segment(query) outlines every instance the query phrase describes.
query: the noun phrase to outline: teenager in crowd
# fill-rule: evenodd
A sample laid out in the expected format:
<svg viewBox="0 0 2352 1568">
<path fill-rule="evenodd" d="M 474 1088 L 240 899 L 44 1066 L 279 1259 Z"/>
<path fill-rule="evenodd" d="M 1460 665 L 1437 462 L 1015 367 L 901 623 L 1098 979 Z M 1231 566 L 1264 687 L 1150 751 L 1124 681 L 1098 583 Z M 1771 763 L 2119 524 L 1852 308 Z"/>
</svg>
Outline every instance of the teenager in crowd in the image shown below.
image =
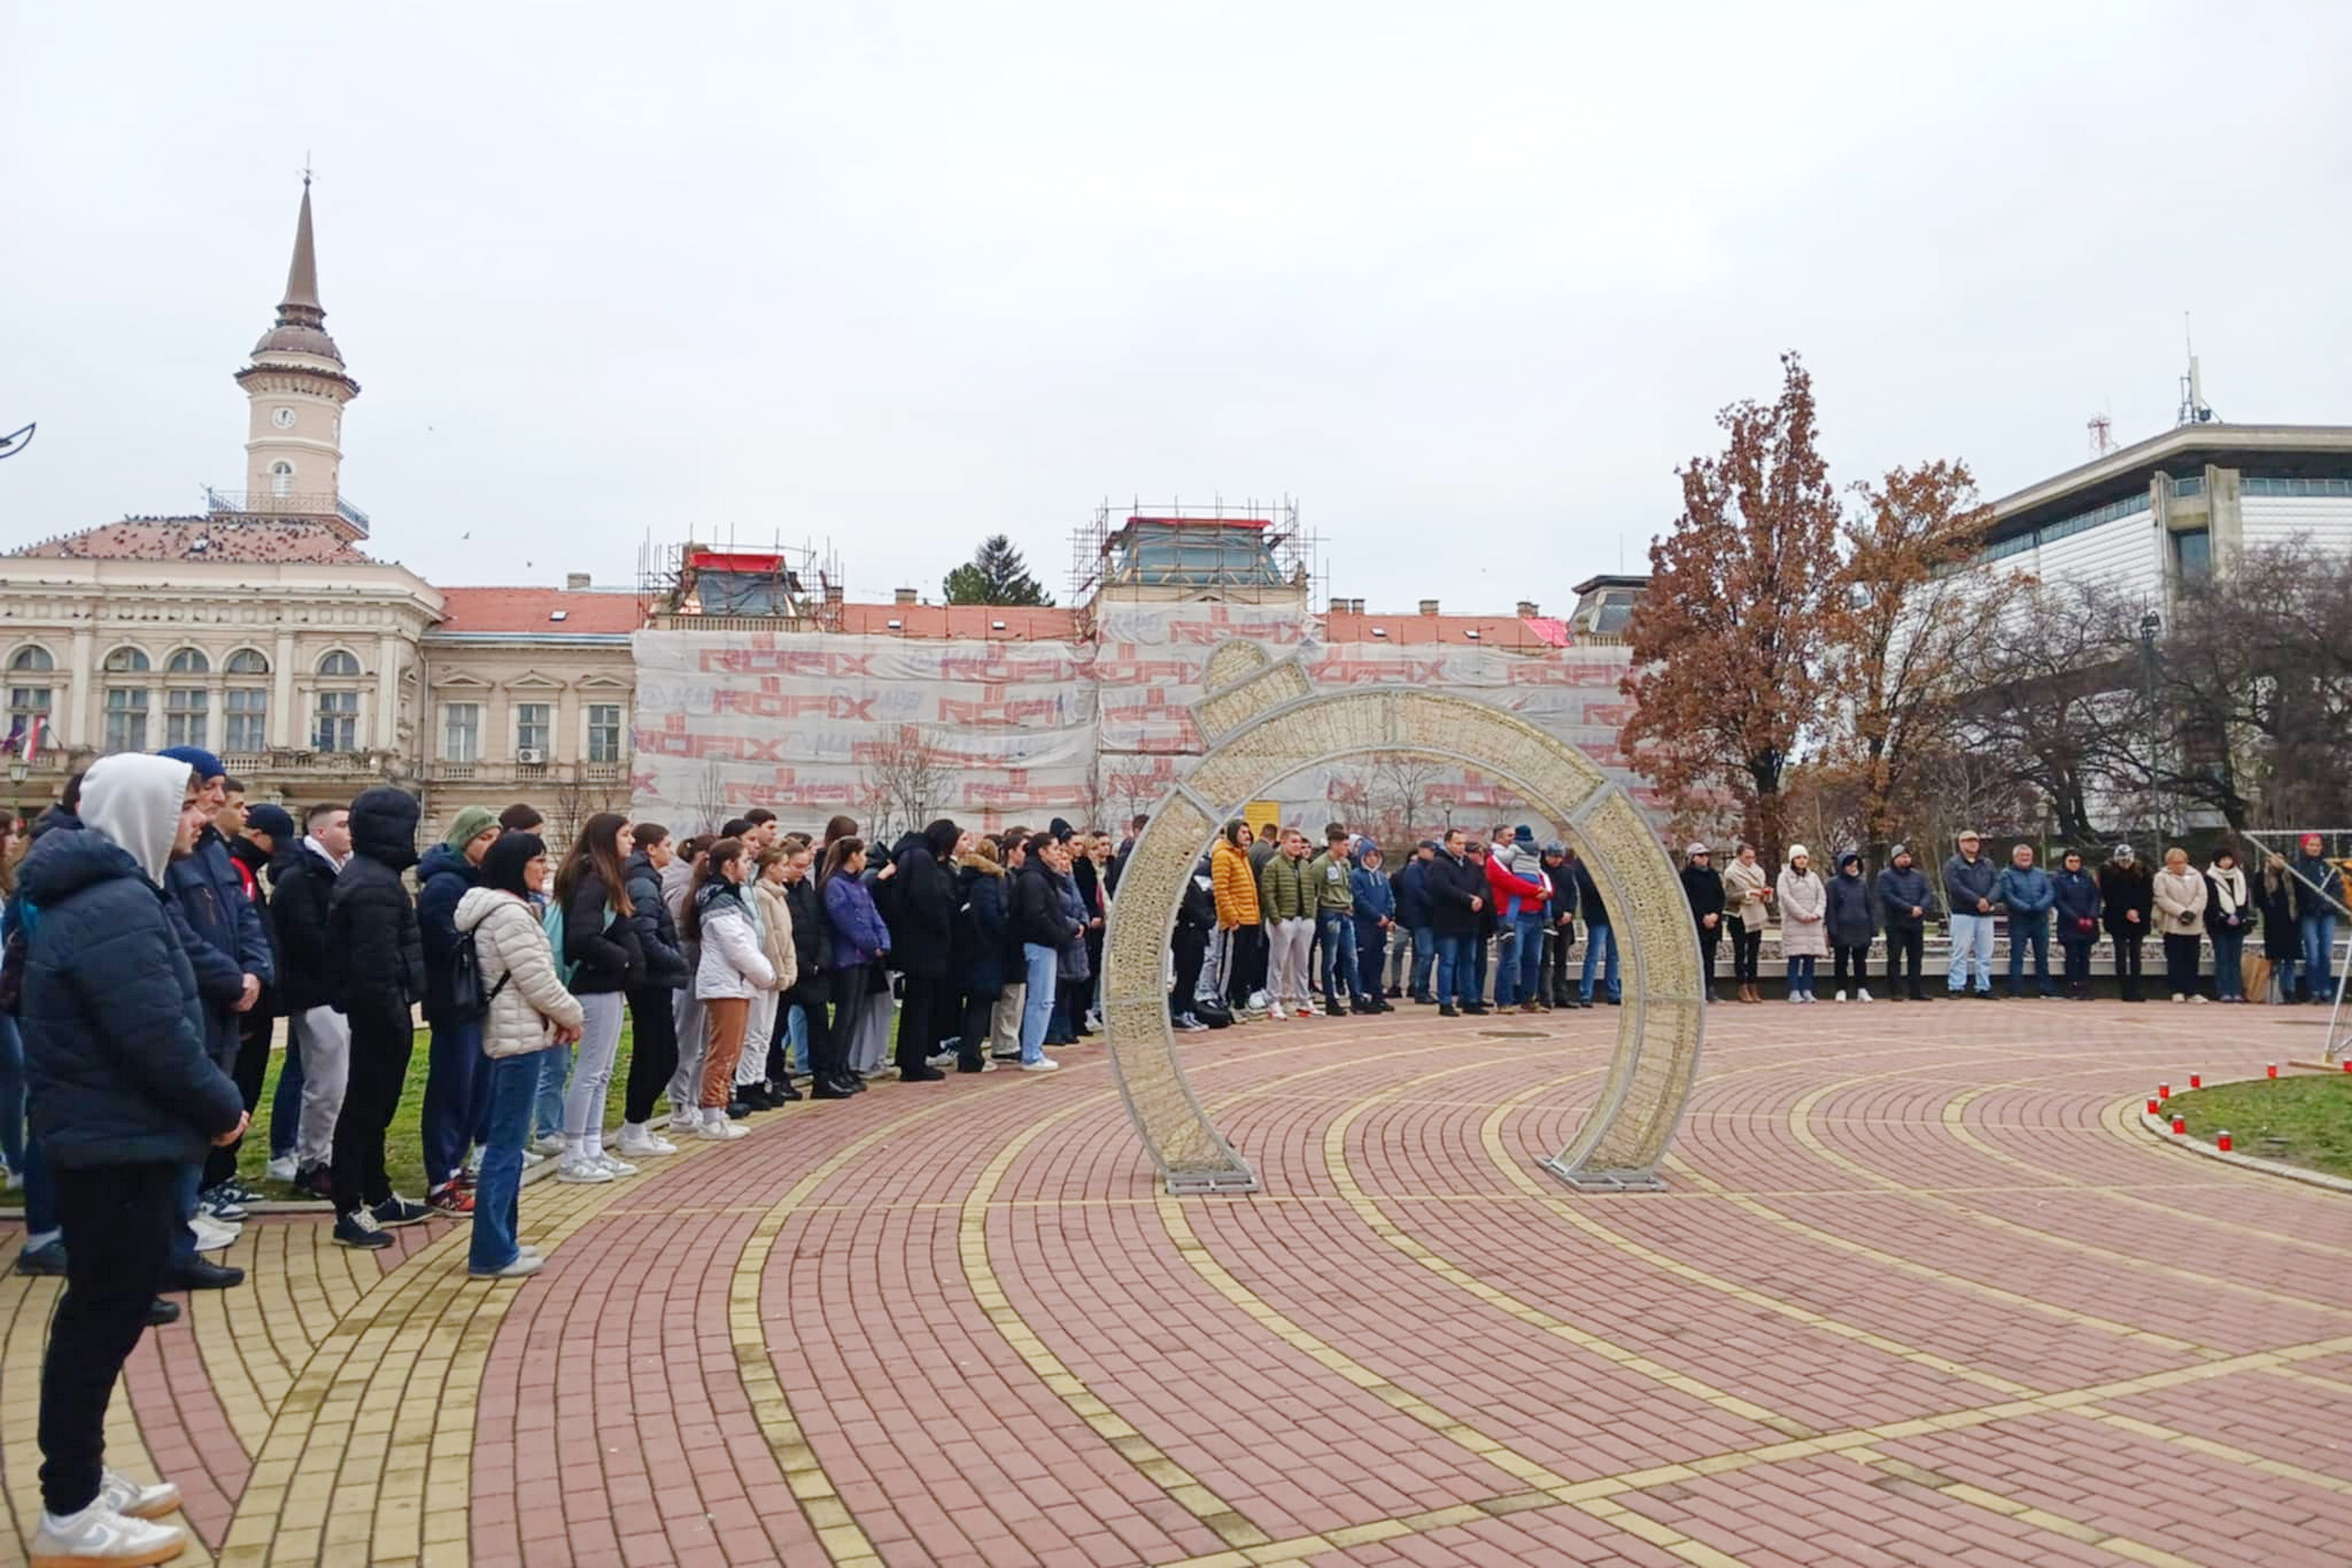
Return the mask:
<svg viewBox="0 0 2352 1568">
<path fill-rule="evenodd" d="M 1848 1000 L 1850 972 L 1854 1000 L 1865 1005 L 1874 1000 L 1867 986 L 1868 950 L 1877 934 L 1877 909 L 1866 879 L 1864 863 L 1858 850 L 1847 849 L 1838 853 L 1836 873 L 1828 881 L 1827 934 L 1833 950 L 1834 1000 L 1840 1005 Z"/>
<path fill-rule="evenodd" d="M 468 1146 L 476 1118 L 475 1092 L 480 1066 L 486 1060 L 482 1047 L 483 1019 L 466 1011 L 473 999 L 455 997 L 460 934 L 455 916 L 465 894 L 478 885 L 481 862 L 502 831 L 488 809 L 473 805 L 458 811 L 440 843 L 428 849 L 419 864 L 417 909 L 425 974 L 422 1014 L 430 1028 L 429 1061 L 421 1121 L 428 1207 L 452 1215 L 470 1213 L 473 1199 L 461 1183 Z"/>
<path fill-rule="evenodd" d="M 349 1247 L 376 1248 L 392 1243 L 385 1228 L 421 1223 L 432 1211 L 393 1192 L 386 1170 L 384 1142 L 405 1080 L 412 1045 L 411 1009 L 424 990 L 419 918 L 401 878 L 416 862 L 415 834 L 421 813 L 418 798 L 389 785 L 365 791 L 351 806 L 352 857 L 337 879 L 329 900 L 326 942 L 331 994 L 350 1028 L 349 1077 L 342 1111 L 335 1124 L 331 1180 L 337 1221 L 334 1240 Z"/>
<path fill-rule="evenodd" d="M 842 1062 L 843 1081 L 863 1089 L 865 1077 L 855 1053 L 859 1026 L 871 1004 L 871 989 L 882 981 L 881 963 L 889 952 L 890 935 L 862 878 L 867 866 L 864 839 L 850 834 L 833 839 L 825 853 L 818 889 L 828 922 L 831 960 L 834 1049 Z"/>
<path fill-rule="evenodd" d="M 723 837 L 709 849 L 690 897 L 686 931 L 700 946 L 695 986 L 704 1007 L 707 1030 L 698 1135 L 707 1141 L 726 1141 L 747 1133 L 728 1113 L 735 1093 L 734 1074 L 742 1047 L 753 994 L 774 986 L 779 976 L 763 953 L 743 889 L 752 872 L 752 857 L 741 840 Z"/>
<path fill-rule="evenodd" d="M 677 1066 L 675 996 L 691 979 L 675 922 L 663 895 L 663 881 L 675 857 L 668 828 L 657 822 L 641 822 L 631 828 L 632 850 L 622 870 L 630 906 L 630 924 L 644 967 L 642 977 L 626 991 L 632 1038 L 622 1126 L 615 1150 L 625 1162 L 676 1154 L 678 1148 L 652 1126 L 656 1102 Z"/>
<path fill-rule="evenodd" d="M 635 846 L 626 818 L 604 812 L 590 816 L 554 879 L 551 897 L 563 915 L 563 959 L 569 967 L 568 990 L 580 1001 L 583 1022 L 564 1111 L 564 1142 L 558 1179 L 573 1182 L 598 1182 L 636 1174 L 636 1167 L 605 1151 L 602 1140 L 607 1092 L 617 1055 L 628 989 L 644 982 L 644 961 L 631 923 L 632 910 L 624 867 Z"/>
</svg>

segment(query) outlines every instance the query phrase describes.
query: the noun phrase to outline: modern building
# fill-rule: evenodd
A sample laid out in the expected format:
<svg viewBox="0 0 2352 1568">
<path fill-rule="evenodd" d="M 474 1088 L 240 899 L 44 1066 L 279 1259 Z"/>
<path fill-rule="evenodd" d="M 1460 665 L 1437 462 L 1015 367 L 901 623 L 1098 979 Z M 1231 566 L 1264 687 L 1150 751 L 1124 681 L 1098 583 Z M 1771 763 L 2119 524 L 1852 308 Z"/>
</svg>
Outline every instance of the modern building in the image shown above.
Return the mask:
<svg viewBox="0 0 2352 1568">
<path fill-rule="evenodd" d="M 2184 584 L 2231 569 L 2246 550 L 2303 540 L 2315 548 L 2352 554 L 2352 427 L 2189 423 L 2105 455 L 1993 502 L 1994 523 L 1981 558 L 1985 563 L 2026 571 L 2049 585 L 2104 578 L 2158 609 Z"/>
</svg>

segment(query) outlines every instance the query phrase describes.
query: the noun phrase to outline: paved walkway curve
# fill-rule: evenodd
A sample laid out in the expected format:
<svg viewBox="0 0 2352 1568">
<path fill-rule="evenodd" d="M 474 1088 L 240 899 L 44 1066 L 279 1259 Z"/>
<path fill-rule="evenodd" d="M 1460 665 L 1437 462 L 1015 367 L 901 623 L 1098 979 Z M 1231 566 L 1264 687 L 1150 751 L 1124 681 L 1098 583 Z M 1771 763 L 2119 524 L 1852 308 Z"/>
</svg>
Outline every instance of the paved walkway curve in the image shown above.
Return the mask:
<svg viewBox="0 0 2352 1568">
<path fill-rule="evenodd" d="M 551 1266 L 522 1288 L 467 1280 L 461 1230 L 436 1222 L 376 1258 L 334 1248 L 315 1220 L 256 1221 L 236 1250 L 254 1276 L 143 1342 L 113 1416 L 117 1457 L 180 1481 L 202 1562 L 659 1568 L 692 1564 L 1614 1563 L 2340 1564 L 2352 1560 L 2352 1198 L 2168 1152 L 2131 1116 L 2157 1079 L 2250 1077 L 2311 1043 L 2300 1011 L 1975 1003 L 1719 1009 L 1701 1086 L 1662 1196 L 1572 1196 L 1534 1166 L 1573 1131 L 1607 1061 L 1607 1013 L 1438 1022 L 1426 1012 L 1257 1026 L 1188 1042 L 1198 1088 L 1267 1180 L 1256 1197 L 1172 1200 L 1156 1194 L 1098 1052 L 1081 1047 L 1051 1079 L 1001 1072 L 760 1116 L 753 1139 L 690 1150 L 609 1187 L 530 1189 L 524 1226 Z M 37 1505 L 32 1399 L 52 1282 L 0 1282 L 0 1563 L 20 1560 Z"/>
</svg>

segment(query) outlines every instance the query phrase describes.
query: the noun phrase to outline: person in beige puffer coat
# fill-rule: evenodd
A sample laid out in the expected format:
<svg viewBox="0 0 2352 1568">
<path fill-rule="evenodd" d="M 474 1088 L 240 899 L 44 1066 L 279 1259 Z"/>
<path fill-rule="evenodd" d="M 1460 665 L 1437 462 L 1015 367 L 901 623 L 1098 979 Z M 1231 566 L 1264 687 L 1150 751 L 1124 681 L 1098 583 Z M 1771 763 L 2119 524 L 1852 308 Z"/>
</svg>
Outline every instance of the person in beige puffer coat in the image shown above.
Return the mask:
<svg viewBox="0 0 2352 1568">
<path fill-rule="evenodd" d="M 1827 955 L 1827 889 L 1820 877 L 1810 869 L 1808 850 L 1802 845 L 1790 846 L 1788 863 L 1777 879 L 1776 895 L 1781 922 L 1783 954 L 1788 965 L 1788 1002 L 1800 1004 L 1814 1003 L 1814 976 L 1817 958 Z"/>
<path fill-rule="evenodd" d="M 475 1199 L 469 1270 L 478 1277 L 519 1278 L 540 1268 L 541 1254 L 520 1245 L 516 1233 L 522 1158 L 537 1092 L 541 1051 L 578 1039 L 584 1021 L 580 1005 L 563 984 L 532 895 L 545 888 L 550 874 L 543 843 L 534 833 L 508 832 L 496 841 L 482 860 L 479 884 L 464 893 L 454 916 L 457 932 L 473 945 L 480 990 L 487 1004 L 482 1025 L 485 1054 L 491 1060 L 484 1156 Z"/>
</svg>

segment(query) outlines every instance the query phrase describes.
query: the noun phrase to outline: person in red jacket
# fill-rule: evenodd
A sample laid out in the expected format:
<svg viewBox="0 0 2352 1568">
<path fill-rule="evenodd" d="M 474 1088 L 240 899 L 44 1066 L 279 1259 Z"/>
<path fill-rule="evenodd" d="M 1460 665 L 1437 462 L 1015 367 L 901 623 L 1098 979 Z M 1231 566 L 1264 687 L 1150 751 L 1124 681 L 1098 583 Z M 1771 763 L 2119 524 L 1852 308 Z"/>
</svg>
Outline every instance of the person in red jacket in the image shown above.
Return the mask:
<svg viewBox="0 0 2352 1568">
<path fill-rule="evenodd" d="M 1548 893 L 1531 827 L 1522 825 L 1507 839 L 1498 839 L 1486 857 L 1485 868 L 1499 935 L 1495 1002 L 1498 1010 L 1519 1005 L 1535 1011 L 1540 975 L 1541 931 Z"/>
</svg>

